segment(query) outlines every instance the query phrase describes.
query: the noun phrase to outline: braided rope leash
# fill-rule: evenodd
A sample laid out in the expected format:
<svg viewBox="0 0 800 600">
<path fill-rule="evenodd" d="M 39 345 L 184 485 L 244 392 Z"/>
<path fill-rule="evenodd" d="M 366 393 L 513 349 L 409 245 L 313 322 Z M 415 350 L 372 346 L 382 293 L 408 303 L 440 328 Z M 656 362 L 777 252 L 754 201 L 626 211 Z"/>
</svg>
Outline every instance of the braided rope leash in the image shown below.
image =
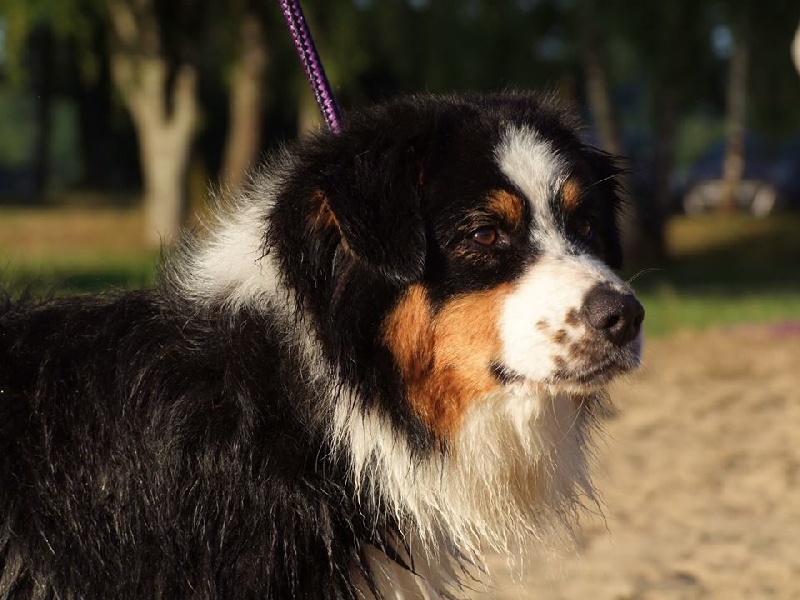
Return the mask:
<svg viewBox="0 0 800 600">
<path fill-rule="evenodd" d="M 281 8 L 299 57 L 302 63 L 319 108 L 327 126 L 332 132 L 337 133 L 341 130 L 339 111 L 330 86 L 298 0 L 280 0 Z"/>
</svg>

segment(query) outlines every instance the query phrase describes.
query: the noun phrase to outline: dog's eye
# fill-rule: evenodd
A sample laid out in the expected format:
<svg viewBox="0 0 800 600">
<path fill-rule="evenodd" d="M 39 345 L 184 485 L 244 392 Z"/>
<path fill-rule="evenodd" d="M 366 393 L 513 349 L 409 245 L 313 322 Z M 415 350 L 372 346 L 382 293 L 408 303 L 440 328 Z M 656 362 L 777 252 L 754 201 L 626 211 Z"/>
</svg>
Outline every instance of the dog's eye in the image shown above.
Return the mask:
<svg viewBox="0 0 800 600">
<path fill-rule="evenodd" d="M 471 239 L 476 243 L 483 246 L 492 246 L 498 243 L 500 237 L 496 228 L 487 226 L 479 228 L 472 232 Z"/>
</svg>

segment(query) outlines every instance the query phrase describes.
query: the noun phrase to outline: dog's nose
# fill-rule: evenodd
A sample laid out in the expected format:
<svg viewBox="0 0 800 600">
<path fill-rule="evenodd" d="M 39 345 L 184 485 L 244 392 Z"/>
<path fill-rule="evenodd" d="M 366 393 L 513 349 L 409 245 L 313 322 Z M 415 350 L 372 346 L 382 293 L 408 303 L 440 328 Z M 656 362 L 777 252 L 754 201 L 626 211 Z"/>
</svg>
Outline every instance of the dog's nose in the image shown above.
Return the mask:
<svg viewBox="0 0 800 600">
<path fill-rule="evenodd" d="M 618 346 L 623 346 L 636 338 L 640 331 L 645 313 L 644 308 L 632 294 L 619 292 L 608 287 L 600 285 L 593 288 L 586 296 L 582 312 L 584 319 L 588 326 L 600 333 L 611 342 Z"/>
</svg>

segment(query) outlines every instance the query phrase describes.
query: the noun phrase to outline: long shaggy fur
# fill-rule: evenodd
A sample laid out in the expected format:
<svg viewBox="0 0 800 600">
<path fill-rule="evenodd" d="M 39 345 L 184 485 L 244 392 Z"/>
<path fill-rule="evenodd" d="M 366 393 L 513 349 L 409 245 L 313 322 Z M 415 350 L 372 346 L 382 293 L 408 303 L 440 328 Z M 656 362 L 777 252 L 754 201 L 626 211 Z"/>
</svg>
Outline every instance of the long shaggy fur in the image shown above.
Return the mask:
<svg viewBox="0 0 800 600">
<path fill-rule="evenodd" d="M 222 204 L 208 231 L 188 236 L 168 255 L 154 289 L 37 302 L 5 300 L 0 306 L 0 598 L 353 598 L 457 595 L 459 580 L 480 567 L 485 551 L 514 549 L 568 518 L 582 500 L 595 498 L 587 467 L 589 435 L 607 380 L 639 363 L 641 314 L 621 315 L 628 330 L 594 314 L 631 293 L 609 268 L 620 261 L 614 214 L 618 206 L 614 160 L 583 144 L 568 113 L 541 96 L 513 95 L 405 99 L 350 115 L 340 135 L 323 133 L 274 157 L 239 196 Z"/>
</svg>

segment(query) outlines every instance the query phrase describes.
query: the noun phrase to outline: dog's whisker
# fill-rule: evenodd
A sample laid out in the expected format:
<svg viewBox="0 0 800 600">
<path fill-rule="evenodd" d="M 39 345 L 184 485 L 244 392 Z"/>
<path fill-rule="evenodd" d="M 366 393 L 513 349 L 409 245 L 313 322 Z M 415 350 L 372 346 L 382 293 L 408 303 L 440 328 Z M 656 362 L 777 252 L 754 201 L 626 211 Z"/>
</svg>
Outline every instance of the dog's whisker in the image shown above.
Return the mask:
<svg viewBox="0 0 800 600">
<path fill-rule="evenodd" d="M 640 277 L 643 275 L 656 272 L 663 272 L 662 268 L 649 267 L 651 268 L 646 268 L 639 271 L 632 276 L 626 281 L 630 285 Z"/>
</svg>

